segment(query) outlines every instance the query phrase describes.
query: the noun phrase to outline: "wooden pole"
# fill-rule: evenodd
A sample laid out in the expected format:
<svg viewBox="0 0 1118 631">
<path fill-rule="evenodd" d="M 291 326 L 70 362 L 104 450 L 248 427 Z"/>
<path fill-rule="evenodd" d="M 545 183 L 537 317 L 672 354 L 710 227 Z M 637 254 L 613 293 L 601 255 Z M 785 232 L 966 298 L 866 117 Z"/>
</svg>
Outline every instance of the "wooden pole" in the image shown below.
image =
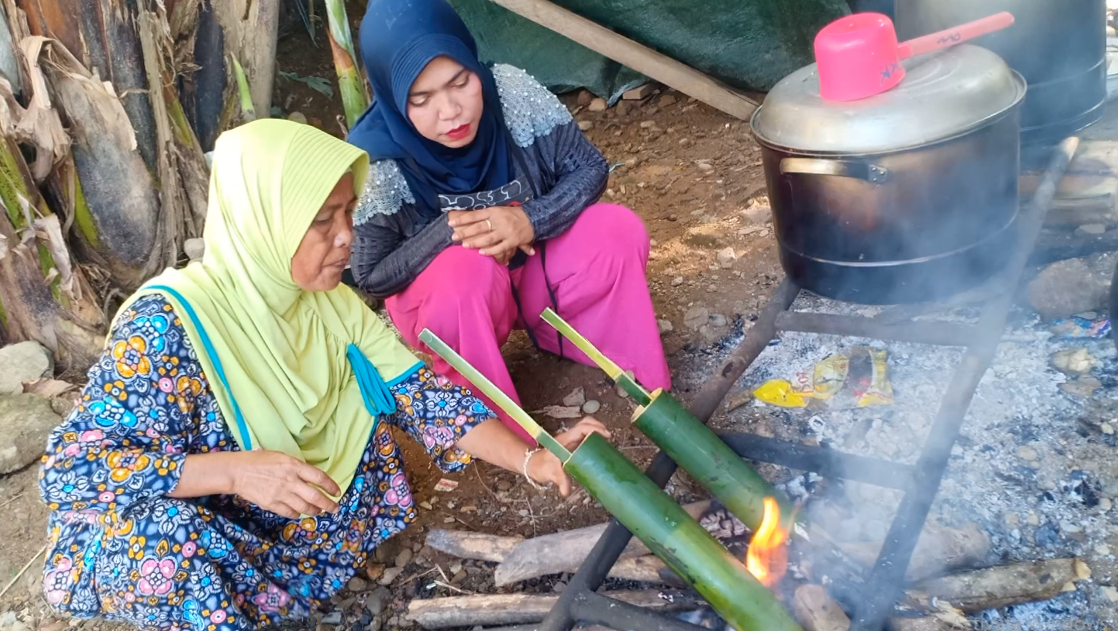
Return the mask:
<svg viewBox="0 0 1118 631">
<path fill-rule="evenodd" d="M 684 64 L 625 37 L 594 22 L 545 0 L 491 0 L 495 3 L 531 21 L 556 32 L 588 48 L 730 115 L 747 121 L 759 104 L 710 77 Z"/>
<path fill-rule="evenodd" d="M 427 629 L 480 626 L 528 624 L 541 622 L 559 598 L 555 595 L 513 594 L 498 594 L 413 600 L 409 605 L 407 619 Z M 660 590 L 606 592 L 602 595 L 629 604 L 660 611 L 670 611 L 701 606 L 701 602 L 688 592 L 664 592 Z"/>
</svg>

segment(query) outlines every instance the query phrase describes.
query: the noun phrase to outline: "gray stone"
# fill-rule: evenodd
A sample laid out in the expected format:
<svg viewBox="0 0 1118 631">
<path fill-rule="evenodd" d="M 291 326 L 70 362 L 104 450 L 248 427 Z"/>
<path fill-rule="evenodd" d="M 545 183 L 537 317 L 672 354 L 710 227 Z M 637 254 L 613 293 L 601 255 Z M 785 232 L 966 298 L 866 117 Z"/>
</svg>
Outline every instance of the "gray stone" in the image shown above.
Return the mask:
<svg viewBox="0 0 1118 631">
<path fill-rule="evenodd" d="M 674 327 L 670 320 L 664 319 L 658 319 L 658 325 L 659 331 L 661 335 L 669 333 L 673 331 Z"/>
<path fill-rule="evenodd" d="M 565 397 L 562 402 L 564 406 L 573 407 L 581 407 L 586 401 L 585 393 L 583 388 L 579 387 Z"/>
<path fill-rule="evenodd" d="M 1082 234 L 1093 235 L 1100 235 L 1106 233 L 1106 226 L 1103 224 L 1086 224 L 1078 227 L 1077 231 Z"/>
<path fill-rule="evenodd" d="M 387 586 L 397 579 L 403 571 L 403 568 L 397 567 L 393 567 L 385 570 L 382 576 L 379 580 L 378 583 L 383 586 Z"/>
<path fill-rule="evenodd" d="M 608 104 L 605 99 L 599 98 L 594 98 L 590 103 L 588 107 L 588 111 L 593 112 L 600 112 L 604 111 L 608 108 Z"/>
<path fill-rule="evenodd" d="M 41 458 L 49 435 L 61 422 L 61 418 L 54 412 L 48 399 L 29 394 L 22 394 L 8 397 L 0 397 L 0 475 L 11 473 L 32 464 Z"/>
<path fill-rule="evenodd" d="M 728 325 L 728 321 L 726 317 L 720 314 L 715 313 L 709 316 L 709 324 L 714 327 L 719 328 L 724 327 Z"/>
<path fill-rule="evenodd" d="M 684 324 L 692 330 L 697 330 L 708 323 L 710 315 L 708 308 L 697 306 L 688 310 L 684 317 Z"/>
<path fill-rule="evenodd" d="M 1027 445 L 1023 445 L 1017 450 L 1018 456 L 1024 460 L 1029 461 L 1035 461 L 1038 457 L 1038 452 L 1034 448 Z"/>
<path fill-rule="evenodd" d="M 593 129 L 593 122 L 591 121 L 584 120 L 578 122 L 578 126 L 580 130 L 585 132 Z"/>
<path fill-rule="evenodd" d="M 27 341 L 0 348 L 0 396 L 20 394 L 23 392 L 23 383 L 32 382 L 45 377 L 50 377 L 53 372 L 53 361 L 50 352 L 38 343 L 33 341 Z"/>
<path fill-rule="evenodd" d="M 205 244 L 203 239 L 199 238 L 192 238 L 185 241 L 184 240 L 183 247 L 184 252 L 191 261 L 200 261 L 203 257 L 205 250 Z"/>
<path fill-rule="evenodd" d="M 588 415 L 592 415 L 596 413 L 601 409 L 601 403 L 595 400 L 588 400 L 583 404 L 582 408 L 582 412 Z"/>
<path fill-rule="evenodd" d="M 402 568 L 406 567 L 411 561 L 414 554 L 411 549 L 405 548 L 396 556 L 394 563 L 395 567 Z"/>
<path fill-rule="evenodd" d="M 683 285 L 684 281 L 684 279 L 682 276 L 678 276 L 674 278 L 673 279 L 671 283 L 672 287 L 677 287 Z"/>
<path fill-rule="evenodd" d="M 342 621 L 342 612 L 338 611 L 333 611 L 325 616 L 322 620 L 322 624 L 333 625 L 339 625 Z"/>
<path fill-rule="evenodd" d="M 1115 257 L 1112 253 L 1057 262 L 1046 267 L 1028 284 L 1027 295 L 1029 304 L 1047 321 L 1087 311 L 1102 310 L 1106 308 L 1110 283 L 1115 267 Z"/>
<path fill-rule="evenodd" d="M 731 246 L 718 252 L 716 256 L 719 265 L 724 269 L 728 269 L 732 267 L 737 258 L 736 252 Z"/>
<path fill-rule="evenodd" d="M 378 616 L 383 613 L 387 604 L 392 598 L 390 590 L 382 586 L 371 592 L 366 600 L 365 608 L 374 617 Z"/>
<path fill-rule="evenodd" d="M 743 212 L 743 217 L 747 223 L 754 224 L 762 224 L 771 221 L 772 217 L 772 211 L 768 204 L 768 198 L 759 198 L 752 201 L 749 206 Z"/>
<path fill-rule="evenodd" d="M 363 579 L 358 576 L 354 576 L 347 584 L 347 590 L 351 592 L 357 593 L 366 591 L 368 587 L 368 583 Z"/>
<path fill-rule="evenodd" d="M 1058 388 L 1069 394 L 1085 398 L 1092 396 L 1098 390 L 1102 387 L 1101 381 L 1097 378 L 1091 375 L 1083 375 L 1073 380 L 1060 384 Z"/>
<path fill-rule="evenodd" d="M 1053 367 L 1062 372 L 1069 375 L 1076 375 L 1089 373 L 1098 363 L 1097 359 L 1090 354 L 1084 347 L 1079 349 L 1068 349 L 1057 352 L 1052 359 Z"/>
</svg>

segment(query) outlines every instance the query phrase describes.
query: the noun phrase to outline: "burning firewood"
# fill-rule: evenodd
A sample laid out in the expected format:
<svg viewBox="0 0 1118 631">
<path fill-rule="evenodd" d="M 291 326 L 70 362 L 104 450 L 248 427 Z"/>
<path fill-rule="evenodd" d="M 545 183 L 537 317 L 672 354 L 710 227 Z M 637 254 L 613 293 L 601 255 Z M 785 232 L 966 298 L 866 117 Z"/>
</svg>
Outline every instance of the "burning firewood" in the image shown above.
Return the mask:
<svg viewBox="0 0 1118 631">
<path fill-rule="evenodd" d="M 960 529 L 944 528 L 928 522 L 919 539 L 906 575 L 907 582 L 916 582 L 935 577 L 953 570 L 975 566 L 985 560 L 992 545 L 987 534 L 976 523 L 969 523 Z M 867 567 L 873 567 L 883 542 L 835 542 L 836 546 L 852 559 Z"/>
<path fill-rule="evenodd" d="M 409 605 L 407 619 L 427 629 L 462 627 L 529 624 L 542 621 L 558 599 L 557 595 L 500 594 L 413 600 Z M 602 595 L 630 604 L 658 611 L 675 611 L 704 606 L 703 601 L 690 592 L 667 592 L 656 590 L 607 592 Z"/>
<path fill-rule="evenodd" d="M 794 595 L 792 608 L 794 616 L 802 624 L 805 631 L 848 631 L 851 621 L 841 607 L 828 593 L 823 586 L 808 584 L 797 588 Z"/>
<path fill-rule="evenodd" d="M 1090 578 L 1091 570 L 1082 560 L 1072 558 L 1019 563 L 952 575 L 923 582 L 907 593 L 904 604 L 920 610 L 934 611 L 934 601 L 946 601 L 963 612 L 968 614 L 1001 607 L 1051 599 L 1062 592 L 1076 590 L 1076 582 Z"/>
</svg>

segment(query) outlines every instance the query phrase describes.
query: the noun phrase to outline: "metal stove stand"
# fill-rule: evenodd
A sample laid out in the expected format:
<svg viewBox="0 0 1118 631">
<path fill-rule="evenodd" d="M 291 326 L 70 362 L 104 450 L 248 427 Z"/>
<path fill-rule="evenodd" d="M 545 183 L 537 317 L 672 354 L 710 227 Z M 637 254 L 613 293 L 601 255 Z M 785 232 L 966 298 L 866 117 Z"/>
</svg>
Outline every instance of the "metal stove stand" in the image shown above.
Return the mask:
<svg viewBox="0 0 1118 631">
<path fill-rule="evenodd" d="M 788 311 L 801 290 L 785 279 L 743 340 L 696 396 L 690 408 L 695 416 L 706 423 L 721 404 L 731 387 L 780 331 L 793 331 L 966 348 L 965 355 L 954 373 L 920 456 L 913 466 L 744 433 L 720 435 L 742 457 L 836 478 L 873 484 L 902 491 L 904 495 L 879 556 L 865 580 L 859 606 L 852 617 L 852 631 L 880 631 L 894 612 L 894 607 L 903 594 L 905 574 L 976 388 L 992 361 L 1018 286 L 1058 185 L 1078 146 L 1078 138 L 1065 139 L 1055 150 L 1037 192 L 1019 215 L 1017 246 L 1007 265 L 1001 292 L 989 301 L 975 325 L 934 322 L 892 323 L 869 318 Z M 506 628 L 501 631 L 568 631 L 576 625 L 598 625 L 621 631 L 697 631 L 703 628 L 595 593 L 633 536 L 625 527 L 613 519 L 542 624 Z M 668 456 L 659 451 L 645 473 L 663 488 L 678 467 Z"/>
</svg>

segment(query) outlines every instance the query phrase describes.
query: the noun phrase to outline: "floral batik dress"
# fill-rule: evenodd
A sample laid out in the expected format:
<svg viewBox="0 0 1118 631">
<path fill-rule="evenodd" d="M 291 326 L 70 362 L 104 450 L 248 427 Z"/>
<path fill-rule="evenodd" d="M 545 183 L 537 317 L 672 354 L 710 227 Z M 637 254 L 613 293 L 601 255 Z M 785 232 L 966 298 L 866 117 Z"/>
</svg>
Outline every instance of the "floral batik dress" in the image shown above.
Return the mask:
<svg viewBox="0 0 1118 631">
<path fill-rule="evenodd" d="M 238 450 L 179 318 L 161 295 L 140 298 L 118 318 L 105 353 L 91 370 L 78 406 L 51 436 L 41 471 L 41 494 L 52 510 L 49 520 L 50 550 L 44 574 L 44 592 L 53 608 L 79 618 L 104 617 L 149 629 L 243 630 L 305 615 L 336 593 L 362 568 L 373 549 L 414 520 L 417 515 L 400 452 L 388 427 L 393 424 L 421 443 L 444 471 L 455 471 L 471 459 L 453 446 L 467 431 L 492 416 L 486 407 L 466 391 L 422 368 L 392 388 L 398 412 L 380 417 L 353 482 L 340 501 L 338 514 L 291 520 L 263 510 L 233 496 L 212 496 L 188 500 L 171 498 L 188 454 Z"/>
</svg>

